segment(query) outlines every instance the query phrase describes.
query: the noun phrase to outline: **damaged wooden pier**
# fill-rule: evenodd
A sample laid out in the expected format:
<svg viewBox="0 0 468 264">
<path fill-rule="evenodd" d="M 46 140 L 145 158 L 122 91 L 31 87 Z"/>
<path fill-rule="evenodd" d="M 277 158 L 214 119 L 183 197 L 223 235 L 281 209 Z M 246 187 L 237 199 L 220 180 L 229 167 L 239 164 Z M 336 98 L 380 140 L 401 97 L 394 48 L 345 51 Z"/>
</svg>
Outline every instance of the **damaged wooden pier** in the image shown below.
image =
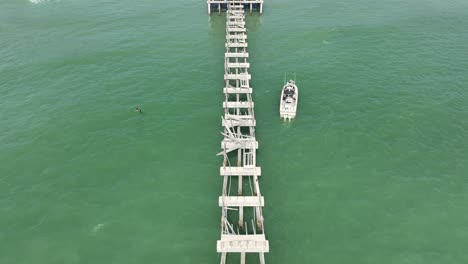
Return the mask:
<svg viewBox="0 0 468 264">
<path fill-rule="evenodd" d="M 227 20 L 226 24 L 225 61 L 225 72 L 224 76 L 225 86 L 223 90 L 225 97 L 223 104 L 224 114 L 222 121 L 223 130 L 222 134 L 224 138 L 221 143 L 222 151 L 218 154 L 224 157 L 220 172 L 223 182 L 222 193 L 219 198 L 218 203 L 222 210 L 221 221 L 221 238 L 217 242 L 217 250 L 220 254 L 220 263 L 225 264 L 228 256 L 234 253 L 240 254 L 240 263 L 244 264 L 246 260 L 246 254 L 254 253 L 259 255 L 260 263 L 265 264 L 264 253 L 269 252 L 269 244 L 265 237 L 263 212 L 264 198 L 260 193 L 259 179 L 262 169 L 256 165 L 256 152 L 258 145 L 255 135 L 256 124 L 252 94 L 253 90 L 250 84 L 251 76 L 249 72 L 250 65 L 248 61 L 249 56 L 244 16 L 244 3 L 264 1 L 213 1 L 208 1 L 210 11 L 210 3 L 228 2 L 226 13 Z"/>
</svg>

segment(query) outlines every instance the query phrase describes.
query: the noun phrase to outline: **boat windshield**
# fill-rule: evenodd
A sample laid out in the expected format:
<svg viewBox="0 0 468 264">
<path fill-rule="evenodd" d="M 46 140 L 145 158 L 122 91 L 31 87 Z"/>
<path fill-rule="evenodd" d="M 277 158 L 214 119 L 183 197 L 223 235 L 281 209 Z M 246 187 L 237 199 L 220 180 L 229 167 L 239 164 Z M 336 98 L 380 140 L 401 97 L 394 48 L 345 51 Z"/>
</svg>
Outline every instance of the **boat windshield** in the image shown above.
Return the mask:
<svg viewBox="0 0 468 264">
<path fill-rule="evenodd" d="M 293 88 L 291 87 L 285 87 L 284 90 L 284 95 L 287 97 L 291 97 L 293 96 L 295 92 Z"/>
</svg>

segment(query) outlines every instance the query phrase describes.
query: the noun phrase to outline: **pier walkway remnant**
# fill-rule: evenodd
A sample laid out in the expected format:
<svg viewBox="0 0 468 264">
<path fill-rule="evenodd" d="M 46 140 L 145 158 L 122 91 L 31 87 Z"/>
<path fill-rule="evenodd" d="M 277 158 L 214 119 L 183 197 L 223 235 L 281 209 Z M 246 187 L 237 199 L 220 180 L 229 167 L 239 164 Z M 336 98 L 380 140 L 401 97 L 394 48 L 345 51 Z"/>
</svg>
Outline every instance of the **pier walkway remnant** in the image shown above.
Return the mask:
<svg viewBox="0 0 468 264">
<path fill-rule="evenodd" d="M 244 5 L 235 3 L 227 6 L 226 15 L 227 19 L 226 23 L 225 62 L 224 66 L 225 70 L 224 78 L 225 86 L 223 90 L 225 97 L 223 104 L 224 114 L 222 118 L 223 134 L 224 138 L 221 143 L 222 151 L 217 154 L 224 157 L 220 170 L 220 174 L 223 178 L 222 194 L 219 198 L 218 203 L 222 210 L 221 221 L 221 238 L 217 242 L 217 252 L 221 254 L 220 264 L 226 264 L 227 254 L 240 253 L 240 263 L 245 264 L 246 254 L 251 253 L 259 254 L 260 263 L 265 264 L 264 253 L 269 252 L 269 243 L 265 236 L 262 208 L 264 204 L 264 198 L 260 193 L 259 179 L 262 169 L 256 165 L 256 152 L 258 145 L 255 135 L 256 122 L 252 97 L 253 90 L 250 84 L 251 76 L 249 72 L 250 65 L 248 61 L 249 55 L 247 51 L 247 31 L 245 26 Z"/>
</svg>

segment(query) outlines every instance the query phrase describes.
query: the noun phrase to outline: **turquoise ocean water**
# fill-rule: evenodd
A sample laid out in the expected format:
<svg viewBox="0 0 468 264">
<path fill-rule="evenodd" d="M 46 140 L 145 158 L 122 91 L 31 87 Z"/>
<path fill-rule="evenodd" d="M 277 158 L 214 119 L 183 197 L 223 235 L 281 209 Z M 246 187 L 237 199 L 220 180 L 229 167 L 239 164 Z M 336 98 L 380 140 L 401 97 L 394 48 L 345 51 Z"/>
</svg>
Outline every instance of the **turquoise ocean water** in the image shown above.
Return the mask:
<svg viewBox="0 0 468 264">
<path fill-rule="evenodd" d="M 216 201 L 221 189 L 219 147 L 220 143 L 225 16 L 216 14 L 208 16 L 205 1 L 111 0 L 1 0 L 0 5 L 0 264 L 151 263 L 217 263 L 216 242 L 220 233 L 220 210 Z M 258 163 L 262 168 L 261 187 L 266 203 L 264 211 L 266 233 L 271 245 L 266 263 L 375 264 L 429 264 L 468 263 L 468 2 L 463 0 L 413 0 L 355 1 L 265 0 L 264 15 L 247 15 L 252 82 L 257 117 Z M 278 111 L 279 95 L 285 73 L 296 73 L 301 94 L 297 119 L 290 123 L 280 122 Z M 145 112 L 140 115 L 132 111 L 138 104 Z M 249 264 L 259 260 L 253 255 Z"/>
</svg>

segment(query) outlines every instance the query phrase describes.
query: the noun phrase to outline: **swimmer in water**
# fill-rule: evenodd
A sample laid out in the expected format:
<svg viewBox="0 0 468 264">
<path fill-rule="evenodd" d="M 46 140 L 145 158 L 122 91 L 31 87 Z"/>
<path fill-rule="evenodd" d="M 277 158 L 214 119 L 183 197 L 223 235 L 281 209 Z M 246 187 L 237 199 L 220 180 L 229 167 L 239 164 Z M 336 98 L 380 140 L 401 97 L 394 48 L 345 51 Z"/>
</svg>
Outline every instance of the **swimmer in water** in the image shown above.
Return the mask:
<svg viewBox="0 0 468 264">
<path fill-rule="evenodd" d="M 135 113 L 136 112 L 142 113 L 142 111 L 140 107 L 136 107 L 135 109 Z"/>
</svg>

